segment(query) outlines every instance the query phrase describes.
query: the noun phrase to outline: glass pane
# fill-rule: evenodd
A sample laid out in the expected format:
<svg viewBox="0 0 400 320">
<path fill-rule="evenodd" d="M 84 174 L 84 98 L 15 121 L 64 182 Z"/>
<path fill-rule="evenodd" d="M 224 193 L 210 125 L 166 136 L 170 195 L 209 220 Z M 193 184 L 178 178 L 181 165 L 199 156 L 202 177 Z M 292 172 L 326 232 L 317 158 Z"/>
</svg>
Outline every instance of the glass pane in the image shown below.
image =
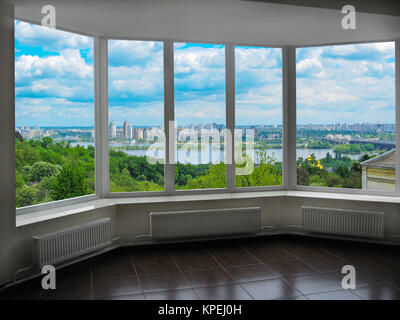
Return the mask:
<svg viewBox="0 0 400 320">
<path fill-rule="evenodd" d="M 236 175 L 236 187 L 243 187 L 282 185 L 282 50 L 273 48 L 251 47 L 237 46 L 235 50 L 235 94 L 236 98 L 235 151 Z"/>
<path fill-rule="evenodd" d="M 174 45 L 175 118 L 177 129 L 175 176 L 176 189 L 226 188 L 226 183 L 224 146 L 226 125 L 225 110 L 225 50 L 223 45 L 211 45 L 179 43 Z"/>
<path fill-rule="evenodd" d="M 163 83 L 163 42 L 109 40 L 108 45 L 109 91 L 109 153 L 110 175 L 110 192 L 119 192 L 159 191 L 164 190 L 164 143 L 163 116 L 164 112 Z"/>
<path fill-rule="evenodd" d="M 93 39 L 91 38 L 27 23 L 15 21 L 15 134 L 16 168 L 16 207 L 21 207 L 95 193 L 94 144 L 94 100 Z"/>
<path fill-rule="evenodd" d="M 395 191 L 395 139 L 396 135 L 395 118 L 395 47 L 393 42 L 302 48 L 297 50 L 297 179 L 299 185 L 361 189 L 383 191 Z"/>
</svg>

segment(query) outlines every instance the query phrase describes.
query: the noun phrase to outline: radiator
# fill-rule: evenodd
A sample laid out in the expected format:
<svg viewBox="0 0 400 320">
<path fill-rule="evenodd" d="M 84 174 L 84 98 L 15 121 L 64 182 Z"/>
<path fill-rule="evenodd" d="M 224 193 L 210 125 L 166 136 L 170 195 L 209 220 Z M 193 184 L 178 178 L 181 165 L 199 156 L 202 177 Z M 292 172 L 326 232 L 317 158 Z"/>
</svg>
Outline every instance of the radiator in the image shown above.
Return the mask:
<svg viewBox="0 0 400 320">
<path fill-rule="evenodd" d="M 349 210 L 333 208 L 328 208 L 312 207 L 302 206 L 302 227 L 306 230 L 316 232 L 338 234 L 372 238 L 383 238 L 384 230 L 384 213 L 380 212 Z"/>
<path fill-rule="evenodd" d="M 105 218 L 83 225 L 74 227 L 49 234 L 33 237 L 34 241 L 34 258 L 38 266 L 42 266 L 48 264 L 53 265 L 88 253 L 110 245 L 112 241 L 111 234 L 111 218 Z"/>
<path fill-rule="evenodd" d="M 240 234 L 253 233 L 259 231 L 261 226 L 261 209 L 258 207 L 244 208 L 206 210 L 188 211 L 162 212 L 150 212 L 151 235 L 153 239 L 180 238 L 184 237 L 188 238 L 228 234 Z"/>
</svg>

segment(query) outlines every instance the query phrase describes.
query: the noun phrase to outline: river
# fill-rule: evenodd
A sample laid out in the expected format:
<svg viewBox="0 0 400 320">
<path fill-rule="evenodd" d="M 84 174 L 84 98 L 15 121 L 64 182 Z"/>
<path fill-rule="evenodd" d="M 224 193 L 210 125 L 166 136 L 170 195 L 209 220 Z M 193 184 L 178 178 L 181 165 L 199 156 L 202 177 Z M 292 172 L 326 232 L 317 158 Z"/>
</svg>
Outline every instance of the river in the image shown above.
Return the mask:
<svg viewBox="0 0 400 320">
<path fill-rule="evenodd" d="M 199 151 L 195 149 L 191 149 L 190 151 L 179 149 L 176 154 L 176 158 L 177 162 L 186 163 L 198 164 L 199 163 L 210 163 L 208 162 L 217 163 L 220 161 L 224 160 L 224 152 L 216 149 L 211 150 L 209 149 L 202 149 L 199 153 Z M 325 158 L 328 152 L 333 156 L 335 156 L 335 153 L 333 149 L 313 149 L 297 148 L 296 150 L 297 158 L 301 157 L 304 159 L 308 157 L 309 155 L 314 154 L 316 159 L 320 159 Z M 267 156 L 274 158 L 276 162 L 282 162 L 282 149 L 266 149 Z M 136 156 L 146 156 L 148 150 L 121 150 L 129 155 Z M 89 145 L 94 145 L 94 142 L 82 142 L 78 143 L 71 143 L 72 147 L 78 144 L 86 147 Z M 352 154 L 350 155 L 344 155 L 356 160 L 363 154 Z M 157 152 L 153 155 L 157 158 L 162 156 L 160 151 L 158 155 Z M 254 157 L 257 161 L 257 156 L 256 152 Z"/>
</svg>

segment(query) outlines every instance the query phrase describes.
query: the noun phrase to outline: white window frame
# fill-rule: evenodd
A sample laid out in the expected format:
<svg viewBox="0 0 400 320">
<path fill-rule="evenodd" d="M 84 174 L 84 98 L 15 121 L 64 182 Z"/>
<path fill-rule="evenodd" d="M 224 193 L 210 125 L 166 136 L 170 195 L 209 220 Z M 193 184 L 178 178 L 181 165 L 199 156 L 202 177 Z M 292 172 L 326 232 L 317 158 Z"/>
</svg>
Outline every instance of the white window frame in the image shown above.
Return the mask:
<svg viewBox="0 0 400 320">
<path fill-rule="evenodd" d="M 267 44 L 251 43 L 229 43 L 206 41 L 190 41 L 186 40 L 101 37 L 60 28 L 58 29 L 94 38 L 94 45 L 95 135 L 95 194 L 19 208 L 15 209 L 17 215 L 32 212 L 59 208 L 63 206 L 99 199 L 108 198 L 146 197 L 230 193 L 270 191 L 304 191 L 324 193 L 337 193 L 390 196 L 400 197 L 400 40 L 369 41 L 296 46 L 271 46 Z M 174 120 L 174 42 L 185 43 L 197 43 L 225 45 L 226 101 L 226 127 L 233 131 L 235 127 L 235 46 L 242 46 L 276 48 L 282 49 L 282 112 L 283 116 L 282 149 L 282 186 L 249 187 L 239 188 L 235 187 L 235 164 L 226 165 L 226 188 L 214 189 L 175 190 L 174 167 L 173 163 L 174 153 L 174 144 L 168 142 L 174 138 L 174 132 L 169 132 L 168 123 Z M 396 192 L 386 192 L 341 188 L 328 188 L 297 185 L 296 146 L 296 48 L 365 43 L 388 42 L 395 41 L 395 62 L 396 110 Z M 152 41 L 163 42 L 164 102 L 164 125 L 166 136 L 166 141 L 164 173 L 164 191 L 125 192 L 111 193 L 109 177 L 108 115 L 108 40 Z M 233 136 L 227 142 L 227 150 L 234 160 Z M 29 21 L 16 17 L 15 20 L 33 23 Z"/>
<path fill-rule="evenodd" d="M 395 179 L 396 185 L 396 190 L 393 192 L 359 189 L 343 188 L 325 187 L 305 186 L 297 185 L 297 172 L 295 171 L 293 178 L 294 181 L 293 190 L 326 193 L 337 193 L 363 195 L 387 196 L 396 197 L 400 197 L 400 65 L 400 40 L 379 40 L 377 41 L 369 41 L 347 42 L 331 43 L 325 44 L 309 45 L 295 46 L 295 51 L 299 48 L 305 48 L 329 46 L 342 45 L 363 44 L 385 42 L 394 42 L 395 46 L 395 111 L 396 133 L 396 175 Z M 290 96 L 294 98 L 294 104 L 296 104 L 296 54 L 292 58 L 294 61 L 294 71 L 292 66 L 291 75 L 293 83 L 290 87 Z M 297 109 L 295 105 L 295 111 L 291 116 L 294 120 L 294 124 L 290 122 L 290 130 L 294 130 L 291 142 L 295 142 L 290 144 L 290 147 L 296 156 L 296 133 L 297 129 L 296 124 L 296 119 Z M 296 168 L 296 162 L 297 156 L 295 159 L 291 159 L 291 164 Z"/>
</svg>

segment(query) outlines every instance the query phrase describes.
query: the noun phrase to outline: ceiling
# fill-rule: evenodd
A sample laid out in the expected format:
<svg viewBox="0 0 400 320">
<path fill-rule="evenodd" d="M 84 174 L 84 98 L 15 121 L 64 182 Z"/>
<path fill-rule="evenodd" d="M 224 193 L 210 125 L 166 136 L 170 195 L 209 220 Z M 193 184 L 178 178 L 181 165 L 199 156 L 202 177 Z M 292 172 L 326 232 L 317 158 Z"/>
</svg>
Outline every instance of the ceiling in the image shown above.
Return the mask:
<svg viewBox="0 0 400 320">
<path fill-rule="evenodd" d="M 400 1 L 398 0 L 334 0 L 245 0 L 247 1 L 266 2 L 293 5 L 314 7 L 318 8 L 335 9 L 342 8 L 343 6 L 351 4 L 355 7 L 357 12 L 391 15 L 394 16 L 400 16 Z"/>
<path fill-rule="evenodd" d="M 341 28 L 342 13 L 339 9 L 311 7 L 272 3 L 261 0 L 195 0 L 115 0 L 111 1 L 99 0 L 52 0 L 51 4 L 56 8 L 58 28 L 94 35 L 122 38 L 149 39 L 168 39 L 186 41 L 229 42 L 277 46 L 327 43 L 400 39 L 400 17 L 395 16 L 357 12 L 357 30 L 345 30 Z M 40 23 L 42 18 L 41 9 L 43 5 L 47 5 L 50 1 L 34 0 L 1 0 L 15 5 L 15 14 L 17 18 Z"/>
</svg>

